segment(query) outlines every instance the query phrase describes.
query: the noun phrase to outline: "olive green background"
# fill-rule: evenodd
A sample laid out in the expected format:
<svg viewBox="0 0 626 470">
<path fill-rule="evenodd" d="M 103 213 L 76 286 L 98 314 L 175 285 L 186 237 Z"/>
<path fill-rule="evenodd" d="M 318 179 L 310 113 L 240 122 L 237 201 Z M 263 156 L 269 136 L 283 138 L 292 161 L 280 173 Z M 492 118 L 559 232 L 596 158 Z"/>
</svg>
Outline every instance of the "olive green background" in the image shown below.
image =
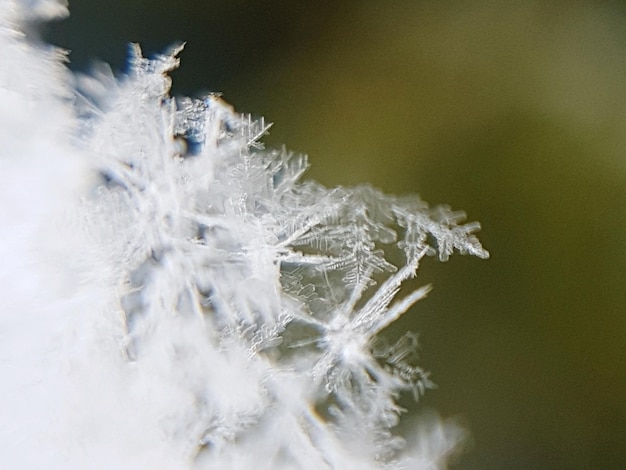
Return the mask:
<svg viewBox="0 0 626 470">
<path fill-rule="evenodd" d="M 439 388 L 428 393 L 412 412 L 435 409 L 443 416 L 458 419 L 472 434 L 454 469 L 626 469 L 626 88 L 626 4 L 615 1 L 271 1 L 73 0 L 71 18 L 46 27 L 44 37 L 71 50 L 72 67 L 85 70 L 93 57 L 104 60 L 123 71 L 127 42 L 138 41 L 151 54 L 178 40 L 188 41 L 180 69 L 174 73 L 174 93 L 191 94 L 219 90 L 240 111 L 261 115 L 276 123 L 265 142 L 308 153 L 313 167 L 307 175 L 329 186 L 368 182 L 390 193 L 418 193 L 432 204 L 447 203 L 482 222 L 481 240 L 493 256 L 487 261 L 458 256 L 443 265 L 429 258 L 420 271 L 419 283 L 434 283 L 434 291 L 393 328 L 420 331 L 422 365 L 429 369 Z"/>
</svg>

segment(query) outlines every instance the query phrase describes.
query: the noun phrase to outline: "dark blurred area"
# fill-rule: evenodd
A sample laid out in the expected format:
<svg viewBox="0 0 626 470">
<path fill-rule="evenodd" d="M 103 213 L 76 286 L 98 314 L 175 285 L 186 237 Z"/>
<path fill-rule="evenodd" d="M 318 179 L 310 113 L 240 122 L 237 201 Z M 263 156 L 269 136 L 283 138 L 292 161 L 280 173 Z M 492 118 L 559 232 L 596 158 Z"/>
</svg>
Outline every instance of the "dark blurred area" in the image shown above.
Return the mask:
<svg viewBox="0 0 626 470">
<path fill-rule="evenodd" d="M 276 123 L 266 143 L 308 153 L 313 166 L 307 175 L 329 186 L 368 182 L 391 193 L 418 193 L 431 204 L 446 203 L 482 222 L 481 240 L 493 257 L 487 261 L 458 256 L 444 265 L 429 258 L 420 271 L 418 283 L 434 283 L 434 291 L 393 328 L 420 331 L 422 365 L 431 370 L 438 389 L 428 392 L 412 413 L 433 407 L 445 417 L 457 417 L 470 430 L 471 440 L 453 468 L 465 470 L 516 469 L 626 469 L 626 117 L 626 3 L 615 1 L 360 1 L 196 0 L 163 2 L 155 0 L 71 0 L 71 18 L 46 26 L 45 39 L 70 50 L 71 67 L 86 71 L 92 59 L 101 59 L 123 72 L 128 42 L 140 42 L 146 54 L 157 53 L 176 41 L 187 41 L 180 69 L 173 73 L 174 94 L 194 95 L 217 90 L 240 111 L 261 115 Z"/>
</svg>

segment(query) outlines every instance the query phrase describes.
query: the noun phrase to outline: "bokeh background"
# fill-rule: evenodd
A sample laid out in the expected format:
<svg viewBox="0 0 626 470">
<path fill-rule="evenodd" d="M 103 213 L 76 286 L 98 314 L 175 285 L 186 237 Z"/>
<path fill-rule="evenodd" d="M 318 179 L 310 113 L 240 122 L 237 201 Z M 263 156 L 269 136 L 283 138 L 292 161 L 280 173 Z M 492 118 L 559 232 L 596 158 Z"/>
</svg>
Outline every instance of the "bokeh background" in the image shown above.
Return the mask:
<svg viewBox="0 0 626 470">
<path fill-rule="evenodd" d="M 174 73 L 174 94 L 194 95 L 218 90 L 239 110 L 263 116 L 275 124 L 265 142 L 308 153 L 313 166 L 307 175 L 329 186 L 368 182 L 390 193 L 418 193 L 432 204 L 446 203 L 482 222 L 481 239 L 493 256 L 487 261 L 455 256 L 445 266 L 430 258 L 420 271 L 420 283 L 433 282 L 435 290 L 394 328 L 420 331 L 422 362 L 440 388 L 429 392 L 411 413 L 435 409 L 443 416 L 458 419 L 472 435 L 453 469 L 626 469 L 626 117 L 626 1 L 503 0 L 499 1 L 344 0 L 324 1 L 246 0 L 70 0 L 71 18 L 45 27 L 44 38 L 71 51 L 72 68 L 85 71 L 95 58 L 111 63 L 114 69 L 123 72 L 128 42 L 140 42 L 147 54 L 156 53 L 176 41 L 187 41 L 180 69 Z"/>
</svg>

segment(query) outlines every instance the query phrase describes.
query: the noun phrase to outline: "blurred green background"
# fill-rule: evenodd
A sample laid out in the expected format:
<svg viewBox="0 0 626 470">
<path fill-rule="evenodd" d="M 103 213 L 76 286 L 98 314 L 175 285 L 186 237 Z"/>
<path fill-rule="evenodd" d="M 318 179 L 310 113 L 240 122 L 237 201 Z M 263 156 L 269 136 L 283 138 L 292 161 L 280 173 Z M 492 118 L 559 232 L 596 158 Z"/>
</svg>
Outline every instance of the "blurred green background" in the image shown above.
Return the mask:
<svg viewBox="0 0 626 470">
<path fill-rule="evenodd" d="M 265 142 L 308 153 L 313 167 L 307 175 L 329 186 L 368 182 L 390 193 L 418 193 L 432 204 L 447 203 L 482 222 L 481 240 L 492 256 L 488 261 L 455 256 L 445 265 L 428 258 L 420 272 L 420 283 L 433 282 L 435 290 L 395 327 L 420 331 L 422 362 L 440 388 L 429 392 L 415 410 L 436 409 L 445 417 L 457 417 L 472 434 L 454 469 L 626 469 L 626 90 L 626 3 L 617 1 L 287 1 L 273 0 L 243 1 L 71 0 L 71 19 L 46 26 L 45 38 L 71 50 L 72 67 L 84 70 L 95 57 L 123 71 L 128 41 L 140 42 L 147 54 L 159 51 L 174 41 L 188 40 L 180 69 L 173 74 L 175 95 L 219 91 L 240 111 L 261 115 L 276 123 Z"/>
</svg>

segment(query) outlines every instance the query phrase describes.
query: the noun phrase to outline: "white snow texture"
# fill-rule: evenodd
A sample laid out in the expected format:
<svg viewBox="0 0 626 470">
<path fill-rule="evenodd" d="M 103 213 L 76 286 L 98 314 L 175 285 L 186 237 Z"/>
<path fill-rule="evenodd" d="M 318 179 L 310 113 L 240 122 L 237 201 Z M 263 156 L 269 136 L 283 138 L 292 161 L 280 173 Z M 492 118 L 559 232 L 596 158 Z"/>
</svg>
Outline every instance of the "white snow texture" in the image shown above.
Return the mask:
<svg viewBox="0 0 626 470">
<path fill-rule="evenodd" d="M 7 469 L 414 469 L 442 469 L 462 433 L 435 418 L 418 422 L 415 433 L 405 440 L 392 433 L 401 412 L 395 401 L 402 391 L 418 396 L 431 385 L 427 374 L 414 363 L 415 335 L 407 334 L 394 345 L 385 344 L 377 334 L 428 293 L 427 287 L 395 300 L 403 282 L 415 275 L 421 257 L 437 253 L 443 261 L 454 251 L 488 257 L 474 234 L 479 224 L 458 225 L 463 215 L 444 208 L 432 209 L 415 197 L 390 197 L 368 187 L 328 189 L 300 178 L 307 166 L 305 156 L 264 149 L 259 140 L 269 127 L 262 121 L 238 114 L 215 94 L 202 99 L 172 99 L 168 72 L 177 66 L 179 47 L 151 59 L 144 59 L 138 46 L 132 46 L 128 75 L 117 78 L 103 65 L 87 76 L 74 76 L 64 67 L 65 53 L 28 37 L 29 21 L 64 14 L 63 2 L 48 0 L 0 0 L 0 468 Z M 405 263 L 398 267 L 388 260 L 390 252 Z"/>
</svg>

